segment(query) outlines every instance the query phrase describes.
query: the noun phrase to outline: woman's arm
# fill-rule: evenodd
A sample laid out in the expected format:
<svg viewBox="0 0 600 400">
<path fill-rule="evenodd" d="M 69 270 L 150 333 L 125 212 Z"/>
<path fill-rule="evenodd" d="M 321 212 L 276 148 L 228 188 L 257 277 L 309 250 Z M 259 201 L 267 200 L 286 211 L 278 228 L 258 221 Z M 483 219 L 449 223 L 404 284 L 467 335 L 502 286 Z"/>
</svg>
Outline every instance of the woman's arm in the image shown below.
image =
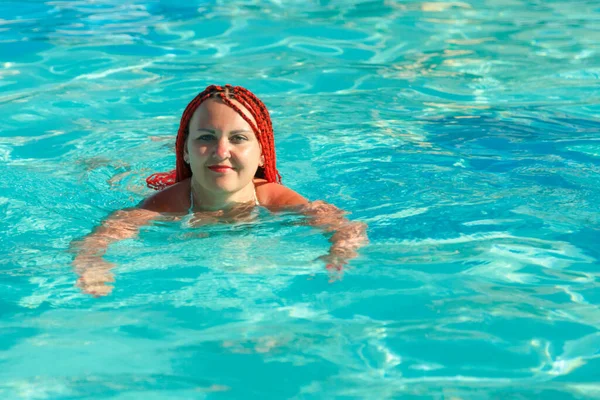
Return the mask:
<svg viewBox="0 0 600 400">
<path fill-rule="evenodd" d="M 107 284 L 114 281 L 113 275 L 110 271 L 115 265 L 104 260 L 103 256 L 111 243 L 136 236 L 140 227 L 146 224 L 159 214 L 153 211 L 137 209 L 120 210 L 114 213 L 105 220 L 88 235 L 81 240 L 73 242 L 71 248 L 76 254 L 72 264 L 78 276 L 77 285 L 86 293 L 96 296 L 103 296 L 109 294 L 113 287 Z"/>
<path fill-rule="evenodd" d="M 321 257 L 327 264 L 327 268 L 341 271 L 344 265 L 357 256 L 357 250 L 368 242 L 368 238 L 366 232 L 367 224 L 360 222 L 348 220 L 345 216 L 345 212 L 332 205 L 322 201 L 316 201 L 307 204 L 301 207 L 300 211 L 308 217 L 311 225 L 332 233 L 332 235 L 329 240 L 331 245 L 327 255 Z"/>
<path fill-rule="evenodd" d="M 308 217 L 308 223 L 325 231 L 332 234 L 329 240 L 331 244 L 328 254 L 320 258 L 326 262 L 327 269 L 341 271 L 344 265 L 357 256 L 357 250 L 368 242 L 366 232 L 367 224 L 360 222 L 350 221 L 345 216 L 345 212 L 334 206 L 322 201 L 310 202 L 294 191 L 281 185 L 275 184 L 264 184 L 264 199 L 267 203 L 266 206 L 275 211 L 289 209 L 296 210 Z"/>
</svg>

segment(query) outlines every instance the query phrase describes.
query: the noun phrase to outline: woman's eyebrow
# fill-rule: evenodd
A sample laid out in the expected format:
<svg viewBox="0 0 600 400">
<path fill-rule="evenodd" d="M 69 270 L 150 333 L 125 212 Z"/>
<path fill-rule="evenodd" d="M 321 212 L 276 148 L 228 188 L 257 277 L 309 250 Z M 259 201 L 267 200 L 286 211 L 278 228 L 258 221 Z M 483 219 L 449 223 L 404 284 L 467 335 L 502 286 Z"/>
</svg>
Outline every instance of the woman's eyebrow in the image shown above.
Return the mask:
<svg viewBox="0 0 600 400">
<path fill-rule="evenodd" d="M 252 133 L 252 131 L 247 129 L 237 129 L 239 130 L 234 130 L 229 132 L 229 134 L 249 133 Z M 205 128 L 198 128 L 197 131 L 203 131 L 208 132 L 214 134 L 216 134 L 217 130 L 213 129 Z"/>
</svg>

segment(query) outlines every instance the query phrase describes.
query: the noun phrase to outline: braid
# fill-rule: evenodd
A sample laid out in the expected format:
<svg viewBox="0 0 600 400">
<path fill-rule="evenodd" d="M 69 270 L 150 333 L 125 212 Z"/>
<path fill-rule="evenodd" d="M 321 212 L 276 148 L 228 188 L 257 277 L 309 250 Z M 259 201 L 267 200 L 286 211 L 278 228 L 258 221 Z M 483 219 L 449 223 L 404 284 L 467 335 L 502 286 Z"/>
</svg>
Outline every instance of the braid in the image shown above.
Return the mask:
<svg viewBox="0 0 600 400">
<path fill-rule="evenodd" d="M 176 169 L 170 172 L 152 174 L 146 180 L 148 187 L 159 190 L 178 182 L 182 181 L 192 176 L 191 168 L 183 159 L 185 144 L 189 131 L 189 123 L 194 113 L 201 104 L 206 100 L 213 97 L 218 97 L 227 105 L 239 114 L 251 127 L 261 146 L 264 159 L 264 166 L 258 168 L 255 177 L 265 179 L 269 182 L 281 183 L 281 177 L 276 168 L 276 161 L 273 130 L 270 115 L 265 105 L 251 92 L 243 87 L 227 85 L 223 86 L 210 85 L 195 97 L 188 105 L 182 115 L 176 141 Z M 250 112 L 256 122 L 255 123 L 230 99 L 234 99 Z"/>
</svg>

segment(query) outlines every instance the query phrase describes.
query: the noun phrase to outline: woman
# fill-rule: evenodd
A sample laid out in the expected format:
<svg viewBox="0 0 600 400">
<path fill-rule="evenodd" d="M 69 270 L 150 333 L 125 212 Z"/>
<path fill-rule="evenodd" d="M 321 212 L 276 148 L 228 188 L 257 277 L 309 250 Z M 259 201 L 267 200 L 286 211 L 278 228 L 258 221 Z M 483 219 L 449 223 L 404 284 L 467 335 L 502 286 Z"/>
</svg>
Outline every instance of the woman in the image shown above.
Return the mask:
<svg viewBox="0 0 600 400">
<path fill-rule="evenodd" d="M 112 289 L 107 283 L 114 280 L 109 270 L 114 266 L 102 259 L 110 243 L 136 235 L 141 226 L 162 215 L 182 215 L 193 213 L 196 221 L 202 223 L 243 218 L 255 205 L 274 210 L 295 209 L 309 216 L 311 224 L 333 233 L 329 253 L 324 258 L 329 268 L 340 269 L 351 258 L 356 256 L 356 249 L 366 241 L 365 224 L 347 221 L 340 210 L 323 202 L 310 203 L 304 197 L 280 184 L 281 179 L 276 167 L 273 131 L 269 114 L 264 104 L 251 92 L 241 87 L 211 85 L 189 103 L 182 116 L 176 142 L 176 169 L 169 173 L 154 174 L 147 179 L 148 186 L 161 191 L 142 202 L 138 208 L 116 212 L 91 234 L 78 244 L 74 265 L 79 276 L 78 285 L 86 292 L 97 296 L 109 294 Z"/>
</svg>

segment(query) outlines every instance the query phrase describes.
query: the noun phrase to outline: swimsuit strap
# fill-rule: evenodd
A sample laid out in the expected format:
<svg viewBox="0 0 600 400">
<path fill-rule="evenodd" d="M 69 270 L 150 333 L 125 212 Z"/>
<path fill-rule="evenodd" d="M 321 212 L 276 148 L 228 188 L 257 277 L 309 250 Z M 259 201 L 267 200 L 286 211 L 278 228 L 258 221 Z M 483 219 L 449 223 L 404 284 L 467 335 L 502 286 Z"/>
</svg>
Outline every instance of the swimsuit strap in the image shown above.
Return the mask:
<svg viewBox="0 0 600 400">
<path fill-rule="evenodd" d="M 190 183 L 190 207 L 188 211 L 188 213 L 193 213 L 194 204 L 193 199 L 193 191 Z M 258 199 L 256 190 L 256 186 L 254 186 L 253 191 L 254 202 L 255 206 L 260 206 L 260 203 Z"/>
<path fill-rule="evenodd" d="M 256 186 L 254 186 L 254 198 L 255 206 L 259 206 L 260 204 L 258 199 L 256 190 Z"/>
</svg>

